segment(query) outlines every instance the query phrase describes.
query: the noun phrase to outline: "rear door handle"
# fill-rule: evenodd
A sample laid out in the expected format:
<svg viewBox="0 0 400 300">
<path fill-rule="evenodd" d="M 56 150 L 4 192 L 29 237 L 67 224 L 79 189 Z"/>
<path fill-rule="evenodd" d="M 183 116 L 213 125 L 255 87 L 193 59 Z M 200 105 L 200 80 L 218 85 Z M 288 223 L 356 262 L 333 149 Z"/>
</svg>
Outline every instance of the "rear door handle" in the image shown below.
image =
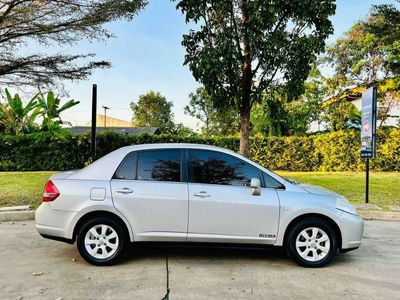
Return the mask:
<svg viewBox="0 0 400 300">
<path fill-rule="evenodd" d="M 210 197 L 211 195 L 208 193 L 204 191 L 200 191 L 202 192 L 194 193 L 194 196 L 202 198 Z"/>
<path fill-rule="evenodd" d="M 124 188 L 122 189 L 116 190 L 117 193 L 126 194 L 133 193 L 133 190 L 129 188 Z"/>
</svg>

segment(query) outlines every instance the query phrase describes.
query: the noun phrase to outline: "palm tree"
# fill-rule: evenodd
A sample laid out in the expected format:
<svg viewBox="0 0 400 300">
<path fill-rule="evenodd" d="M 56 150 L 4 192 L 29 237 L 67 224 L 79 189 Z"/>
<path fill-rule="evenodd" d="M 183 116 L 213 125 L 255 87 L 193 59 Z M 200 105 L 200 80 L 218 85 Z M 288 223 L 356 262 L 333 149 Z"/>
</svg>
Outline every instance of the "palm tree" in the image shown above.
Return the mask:
<svg viewBox="0 0 400 300">
<path fill-rule="evenodd" d="M 40 108 L 38 105 L 37 96 L 35 96 L 24 106 L 23 102 L 18 94 L 11 96 L 10 92 L 5 88 L 7 102 L 4 104 L 0 103 L 0 132 L 11 135 L 17 135 L 23 133 L 29 133 L 35 130 L 35 126 L 34 122 L 40 113 Z"/>
</svg>

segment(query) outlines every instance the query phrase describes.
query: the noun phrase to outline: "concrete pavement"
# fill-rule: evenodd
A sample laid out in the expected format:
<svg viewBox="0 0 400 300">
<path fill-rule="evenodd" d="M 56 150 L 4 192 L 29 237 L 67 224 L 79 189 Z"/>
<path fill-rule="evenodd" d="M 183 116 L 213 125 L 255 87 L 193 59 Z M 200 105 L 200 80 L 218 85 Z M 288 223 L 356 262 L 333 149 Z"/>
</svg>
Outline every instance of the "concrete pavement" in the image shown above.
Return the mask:
<svg viewBox="0 0 400 300">
<path fill-rule="evenodd" d="M 338 255 L 329 266 L 319 269 L 307 269 L 299 267 L 279 251 L 267 250 L 212 248 L 191 248 L 133 247 L 119 265 L 110 267 L 99 267 L 91 266 L 81 259 L 75 245 L 70 245 L 41 238 L 35 231 L 33 220 L 12 223 L 2 222 L 0 226 L 0 299 L 161 299 L 166 294 L 166 251 L 169 258 L 169 272 L 170 299 L 308 299 L 313 298 L 336 299 L 400 299 L 400 222 L 388 221 L 366 221 L 363 244 L 359 250 Z"/>
</svg>

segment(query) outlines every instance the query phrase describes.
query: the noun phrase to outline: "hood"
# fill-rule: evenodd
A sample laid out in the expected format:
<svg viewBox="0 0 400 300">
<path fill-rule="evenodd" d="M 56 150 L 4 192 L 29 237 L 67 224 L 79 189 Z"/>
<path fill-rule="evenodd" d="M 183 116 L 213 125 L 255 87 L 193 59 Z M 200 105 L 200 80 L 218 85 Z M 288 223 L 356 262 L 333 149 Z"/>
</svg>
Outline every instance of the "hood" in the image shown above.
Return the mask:
<svg viewBox="0 0 400 300">
<path fill-rule="evenodd" d="M 306 191 L 312 194 L 322 195 L 334 197 L 342 197 L 342 196 L 328 189 L 317 186 L 312 185 L 308 184 L 300 184 L 301 187 Z"/>
</svg>

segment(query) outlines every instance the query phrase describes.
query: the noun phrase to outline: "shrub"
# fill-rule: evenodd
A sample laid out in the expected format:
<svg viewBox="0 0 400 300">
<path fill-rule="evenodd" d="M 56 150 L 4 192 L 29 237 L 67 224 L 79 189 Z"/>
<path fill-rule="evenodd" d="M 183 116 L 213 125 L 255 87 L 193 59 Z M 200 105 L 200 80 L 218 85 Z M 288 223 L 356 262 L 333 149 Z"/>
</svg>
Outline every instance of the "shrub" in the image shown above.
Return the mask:
<svg viewBox="0 0 400 300">
<path fill-rule="evenodd" d="M 364 163 L 360 158 L 360 133 L 350 130 L 310 136 L 270 137 L 258 136 L 251 138 L 251 158 L 262 165 L 273 170 L 306 171 L 359 171 L 364 169 Z M 0 136 L 0 171 L 67 170 L 81 168 L 91 160 L 90 149 L 90 134 L 74 136 L 70 135 L 61 136 L 48 133 L 35 133 L 21 136 Z M 155 135 L 125 135 L 113 132 L 105 132 L 98 135 L 97 144 L 97 153 L 99 157 L 123 146 L 148 143 L 191 143 L 215 145 L 237 151 L 239 147 L 239 137 L 203 137 L 197 136 L 185 137 L 167 134 Z M 400 129 L 390 131 L 380 131 L 378 137 L 377 158 L 371 162 L 371 169 L 382 171 L 400 171 Z"/>
</svg>

